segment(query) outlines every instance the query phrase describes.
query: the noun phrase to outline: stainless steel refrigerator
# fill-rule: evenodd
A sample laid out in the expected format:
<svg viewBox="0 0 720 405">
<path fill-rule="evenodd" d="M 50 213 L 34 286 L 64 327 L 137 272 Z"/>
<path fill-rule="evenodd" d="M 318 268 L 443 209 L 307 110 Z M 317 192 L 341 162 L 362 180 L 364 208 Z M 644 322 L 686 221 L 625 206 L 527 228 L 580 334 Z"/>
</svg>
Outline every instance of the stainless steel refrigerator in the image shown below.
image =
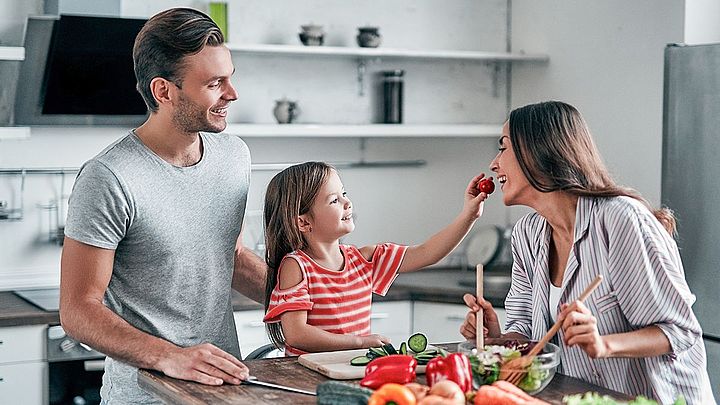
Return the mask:
<svg viewBox="0 0 720 405">
<path fill-rule="evenodd" d="M 662 173 L 662 203 L 675 211 L 678 222 L 679 237 L 678 241 L 688 283 L 697 300 L 693 308 L 703 328 L 704 340 L 708 355 L 708 370 L 716 399 L 720 397 L 720 44 L 687 46 L 672 44 L 665 48 L 663 146 Z"/>
</svg>

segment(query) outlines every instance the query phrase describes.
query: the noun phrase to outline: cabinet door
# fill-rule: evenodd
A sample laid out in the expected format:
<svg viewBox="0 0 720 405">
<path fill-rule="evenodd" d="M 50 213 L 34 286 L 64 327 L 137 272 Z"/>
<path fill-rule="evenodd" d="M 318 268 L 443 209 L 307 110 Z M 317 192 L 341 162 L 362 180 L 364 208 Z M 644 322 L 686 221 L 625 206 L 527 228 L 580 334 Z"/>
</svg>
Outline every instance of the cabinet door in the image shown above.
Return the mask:
<svg viewBox="0 0 720 405">
<path fill-rule="evenodd" d="M 398 346 L 410 336 L 411 328 L 411 319 L 412 305 L 410 301 L 397 301 L 395 302 L 378 302 L 372 304 L 371 319 L 371 331 L 375 334 L 380 334 L 390 338 L 393 345 Z"/>
<path fill-rule="evenodd" d="M 25 361 L 37 361 L 46 359 L 46 351 L 45 347 L 46 341 L 46 325 L 34 325 L 30 326 L 6 327 L 0 329 L 0 364 L 12 362 Z"/>
<path fill-rule="evenodd" d="M 264 314 L 264 310 L 248 310 L 246 311 L 238 311 L 234 312 L 234 317 L 238 338 L 240 345 L 242 356 L 246 356 L 257 348 L 270 342 L 265 329 L 265 325 L 263 321 Z"/>
<path fill-rule="evenodd" d="M 0 365 L 0 399 L 3 404 L 16 404 L 43 405 L 47 403 L 47 362 L 36 362 L 18 363 L 10 365 Z"/>
<path fill-rule="evenodd" d="M 421 302 L 415 302 L 413 308 L 413 331 L 423 333 L 427 336 L 430 343 L 436 343 L 457 342 L 465 340 L 459 332 L 460 327 L 469 309 L 465 305 Z"/>
</svg>

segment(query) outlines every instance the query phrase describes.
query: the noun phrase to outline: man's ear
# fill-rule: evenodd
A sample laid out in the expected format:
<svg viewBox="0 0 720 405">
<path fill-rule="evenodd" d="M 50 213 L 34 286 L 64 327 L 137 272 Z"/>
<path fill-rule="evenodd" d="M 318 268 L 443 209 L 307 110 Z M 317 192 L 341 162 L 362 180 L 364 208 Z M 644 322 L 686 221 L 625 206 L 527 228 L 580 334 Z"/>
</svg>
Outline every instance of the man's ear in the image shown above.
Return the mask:
<svg viewBox="0 0 720 405">
<path fill-rule="evenodd" d="M 308 233 L 312 231 L 312 228 L 310 223 L 306 215 L 301 215 L 297 217 L 297 222 L 300 232 L 304 233 Z"/>
<path fill-rule="evenodd" d="M 150 89 L 154 98 L 159 105 L 166 104 L 172 102 L 174 98 L 174 84 L 166 79 L 160 77 L 156 77 L 152 79 L 150 85 Z"/>
</svg>

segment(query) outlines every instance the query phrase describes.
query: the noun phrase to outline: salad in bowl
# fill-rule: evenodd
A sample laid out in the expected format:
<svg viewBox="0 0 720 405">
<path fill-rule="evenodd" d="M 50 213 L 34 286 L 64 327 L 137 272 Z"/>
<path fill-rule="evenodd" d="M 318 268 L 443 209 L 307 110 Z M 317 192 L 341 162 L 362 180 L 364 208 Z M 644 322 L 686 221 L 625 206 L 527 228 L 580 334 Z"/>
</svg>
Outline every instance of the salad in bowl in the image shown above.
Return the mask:
<svg viewBox="0 0 720 405">
<path fill-rule="evenodd" d="M 473 383 L 476 389 L 482 385 L 491 384 L 499 378 L 502 365 L 512 360 L 527 354 L 537 342 L 527 340 L 487 338 L 483 350 L 478 350 L 474 341 L 461 342 L 458 346 L 458 352 L 465 354 L 469 357 L 473 373 Z M 559 357 L 559 347 L 549 342 L 525 370 L 511 370 L 525 373 L 524 377 L 518 382 L 517 386 L 532 395 L 541 391 L 547 386 L 554 376 L 560 362 Z"/>
</svg>

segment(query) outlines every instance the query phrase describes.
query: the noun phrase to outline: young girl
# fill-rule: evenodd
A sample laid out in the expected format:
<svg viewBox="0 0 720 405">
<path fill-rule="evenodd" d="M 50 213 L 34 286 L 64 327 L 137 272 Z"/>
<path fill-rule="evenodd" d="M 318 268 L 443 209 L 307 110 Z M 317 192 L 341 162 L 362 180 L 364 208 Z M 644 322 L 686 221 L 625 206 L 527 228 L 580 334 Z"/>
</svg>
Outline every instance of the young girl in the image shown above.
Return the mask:
<svg viewBox="0 0 720 405">
<path fill-rule="evenodd" d="M 336 170 L 330 165 L 320 162 L 307 162 L 284 169 L 270 181 L 265 198 L 264 215 L 266 247 L 266 261 L 270 269 L 266 282 L 265 321 L 272 342 L 279 348 L 285 347 L 286 356 L 314 352 L 377 347 L 390 341 L 385 337 L 370 332 L 370 314 L 372 293 L 384 295 L 400 272 L 414 271 L 438 262 L 457 246 L 481 215 L 486 194 L 478 192 L 477 185 L 484 175 L 475 176 L 466 188 L 463 209 L 452 223 L 422 244 L 410 247 L 389 243 L 359 247 L 340 244 L 339 239 L 354 230 L 353 208 Z"/>
</svg>

